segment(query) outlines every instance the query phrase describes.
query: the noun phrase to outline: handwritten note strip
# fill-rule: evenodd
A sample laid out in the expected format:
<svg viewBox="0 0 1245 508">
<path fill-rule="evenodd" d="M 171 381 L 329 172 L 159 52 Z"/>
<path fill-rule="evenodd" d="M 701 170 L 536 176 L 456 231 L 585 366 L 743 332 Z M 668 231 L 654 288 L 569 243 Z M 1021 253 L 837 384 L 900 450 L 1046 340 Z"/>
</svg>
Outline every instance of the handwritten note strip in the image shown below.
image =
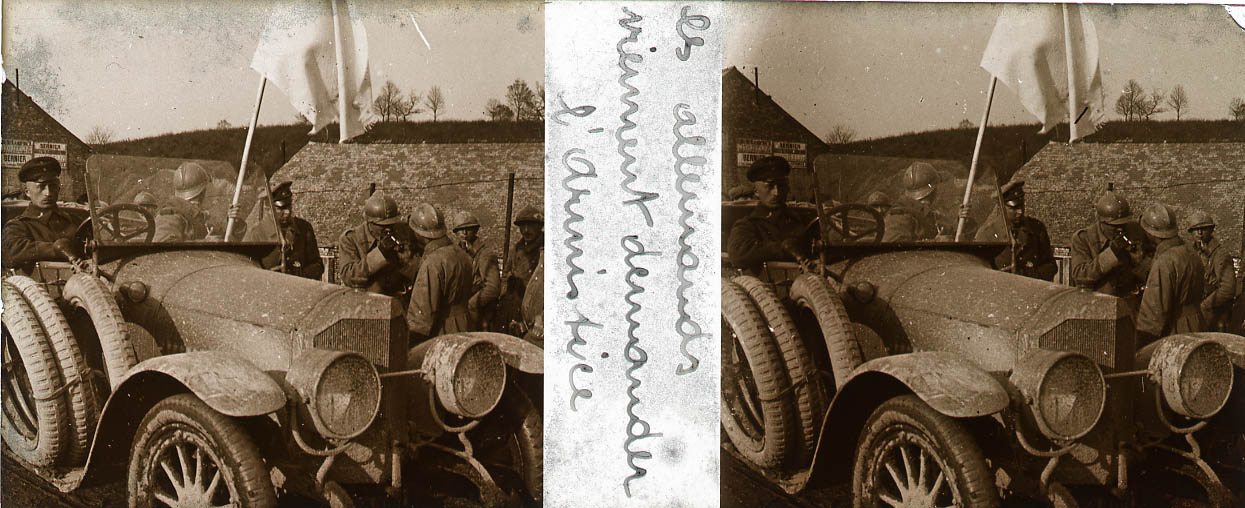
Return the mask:
<svg viewBox="0 0 1245 508">
<path fill-rule="evenodd" d="M 717 506 L 719 501 L 720 299 L 720 132 L 721 46 L 720 5 L 715 2 L 554 2 L 546 5 L 546 150 L 545 455 L 545 506 Z"/>
</svg>

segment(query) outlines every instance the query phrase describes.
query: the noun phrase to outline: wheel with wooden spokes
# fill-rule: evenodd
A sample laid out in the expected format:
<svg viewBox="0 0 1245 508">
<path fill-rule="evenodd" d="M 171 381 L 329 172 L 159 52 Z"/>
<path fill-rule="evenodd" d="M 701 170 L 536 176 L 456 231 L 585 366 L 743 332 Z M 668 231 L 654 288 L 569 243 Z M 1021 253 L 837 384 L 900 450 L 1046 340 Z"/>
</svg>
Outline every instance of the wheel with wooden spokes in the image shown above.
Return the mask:
<svg viewBox="0 0 1245 508">
<path fill-rule="evenodd" d="M 272 507 L 276 504 L 274 490 L 267 470 L 252 439 L 235 420 L 216 412 L 192 394 L 179 394 L 163 400 L 150 410 L 140 426 L 130 460 L 128 474 L 129 506 L 186 508 L 215 507 Z"/>
<path fill-rule="evenodd" d="M 999 496 L 981 450 L 975 441 L 958 422 L 937 412 L 913 394 L 890 399 L 877 408 L 862 431 L 855 457 L 853 472 L 854 507 L 932 508 L 936 507 L 995 508 L 999 505 Z"/>
</svg>

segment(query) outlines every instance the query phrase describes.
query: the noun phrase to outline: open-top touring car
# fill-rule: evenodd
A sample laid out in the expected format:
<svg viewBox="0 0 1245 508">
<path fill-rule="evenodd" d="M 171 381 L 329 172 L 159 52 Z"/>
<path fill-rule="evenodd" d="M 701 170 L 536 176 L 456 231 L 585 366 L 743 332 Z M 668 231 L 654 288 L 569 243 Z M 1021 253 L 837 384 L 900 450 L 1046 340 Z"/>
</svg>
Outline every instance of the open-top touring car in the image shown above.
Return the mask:
<svg viewBox="0 0 1245 508">
<path fill-rule="evenodd" d="M 1237 482 L 1242 470 L 1216 468 L 1208 461 L 1203 428 L 1230 400 L 1235 372 L 1240 372 L 1245 337 L 1218 333 L 1172 335 L 1147 345 L 1136 344 L 1133 310 L 1120 298 L 1000 271 L 991 264 L 1011 243 L 966 241 L 881 242 L 888 222 L 882 213 L 860 204 L 833 206 L 790 206 L 819 232 L 814 263 L 767 262 L 754 274 L 735 267 L 725 252 L 722 288 L 722 406 L 723 448 L 792 494 L 816 485 L 850 483 L 854 506 L 998 506 L 1003 498 L 1039 499 L 1058 506 L 1075 506 L 1082 494 L 1101 496 L 1110 504 L 1135 501 L 1156 477 L 1169 478 L 1210 504 L 1222 506 L 1234 502 L 1220 475 Z M 740 201 L 723 203 L 724 239 L 729 237 L 732 221 L 750 212 L 756 202 Z M 888 189 L 885 181 L 846 202 L 863 203 L 868 191 Z M 1001 220 L 998 207 L 977 224 Z"/>
<path fill-rule="evenodd" d="M 156 218 L 151 209 L 131 202 L 140 190 L 171 200 L 170 170 L 87 170 L 89 208 L 66 210 L 81 220 L 74 262 L 40 262 L 28 273 L 10 269 L 3 280 L 3 437 L 7 454 L 63 491 L 124 479 L 130 506 L 273 506 L 280 495 L 348 507 L 354 500 L 375 495 L 390 501 L 452 493 L 482 504 L 540 504 L 543 439 L 539 386 L 543 355 L 540 348 L 512 336 L 490 333 L 448 334 L 411 346 L 401 303 L 396 299 L 263 269 L 258 260 L 280 245 L 263 174 L 251 176 L 240 190 L 242 240 L 153 242 Z M 232 196 L 234 175 L 217 175 L 202 207 L 206 214 L 221 212 Z M 21 213 L 22 203 L 6 203 L 5 217 Z"/>
</svg>

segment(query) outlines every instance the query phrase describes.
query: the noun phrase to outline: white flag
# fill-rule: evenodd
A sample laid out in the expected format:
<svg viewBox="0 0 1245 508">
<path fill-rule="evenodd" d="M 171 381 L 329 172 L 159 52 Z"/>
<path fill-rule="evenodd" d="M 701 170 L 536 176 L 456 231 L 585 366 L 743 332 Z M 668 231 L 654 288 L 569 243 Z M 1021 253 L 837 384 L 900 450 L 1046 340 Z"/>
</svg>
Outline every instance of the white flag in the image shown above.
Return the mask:
<svg viewBox="0 0 1245 508">
<path fill-rule="evenodd" d="M 1045 133 L 1068 118 L 1068 61 L 1066 57 L 1062 5 L 1006 4 L 999 16 L 982 58 L 981 66 L 1018 94 L 1023 107 L 1044 123 L 1041 132 Z M 1069 17 L 1068 30 L 1071 38 L 1072 70 L 1077 102 L 1074 108 L 1078 139 L 1093 133 L 1103 118 L 1101 74 L 1098 61 L 1099 48 L 1096 30 L 1092 21 L 1080 5 L 1067 5 Z"/>
<path fill-rule="evenodd" d="M 340 97 L 347 101 L 346 118 L 339 122 L 342 141 L 362 133 L 368 120 L 372 97 L 368 61 L 368 48 L 366 32 L 351 0 L 296 0 L 275 7 L 262 34 L 251 65 L 288 96 L 293 106 L 313 124 L 311 135 L 338 119 L 338 75 L 332 2 L 337 2 L 342 44 L 342 62 L 345 78 Z"/>
</svg>

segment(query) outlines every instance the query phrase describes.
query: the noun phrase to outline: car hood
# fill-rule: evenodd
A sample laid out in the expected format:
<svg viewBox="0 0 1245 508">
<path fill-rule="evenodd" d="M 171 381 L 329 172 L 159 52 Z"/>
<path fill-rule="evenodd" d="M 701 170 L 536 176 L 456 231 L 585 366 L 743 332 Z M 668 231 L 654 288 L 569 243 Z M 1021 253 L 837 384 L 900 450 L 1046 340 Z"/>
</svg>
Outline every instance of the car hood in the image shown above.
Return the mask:
<svg viewBox="0 0 1245 508">
<path fill-rule="evenodd" d="M 279 273 L 264 269 L 246 256 L 220 251 L 195 250 L 155 252 L 123 261 L 115 274 L 118 288 L 139 281 L 147 288 L 147 298 L 140 302 L 122 302 L 126 317 L 147 327 L 162 345 L 166 353 L 188 350 L 230 350 L 249 357 L 260 356 L 261 367 L 283 370 L 297 353 L 312 345 L 312 338 L 343 321 L 374 322 L 383 329 L 375 340 L 389 341 L 391 320 L 400 315 L 400 307 L 394 299 L 323 282 Z"/>
<path fill-rule="evenodd" d="M 1123 334 L 1122 329 L 1132 329 L 1129 311 L 1121 299 L 1076 288 L 994 270 L 983 260 L 969 254 L 934 250 L 892 252 L 859 258 L 846 265 L 844 281 L 849 287 L 866 281 L 876 287 L 876 298 L 867 304 L 847 298 L 849 310 L 878 326 L 883 337 L 895 341 L 900 350 L 950 350 L 968 355 L 992 370 L 1008 370 L 1018 357 L 1037 347 L 1082 352 L 1104 366 L 1114 367 L 1118 358 L 1131 355 L 1132 333 Z"/>
</svg>

